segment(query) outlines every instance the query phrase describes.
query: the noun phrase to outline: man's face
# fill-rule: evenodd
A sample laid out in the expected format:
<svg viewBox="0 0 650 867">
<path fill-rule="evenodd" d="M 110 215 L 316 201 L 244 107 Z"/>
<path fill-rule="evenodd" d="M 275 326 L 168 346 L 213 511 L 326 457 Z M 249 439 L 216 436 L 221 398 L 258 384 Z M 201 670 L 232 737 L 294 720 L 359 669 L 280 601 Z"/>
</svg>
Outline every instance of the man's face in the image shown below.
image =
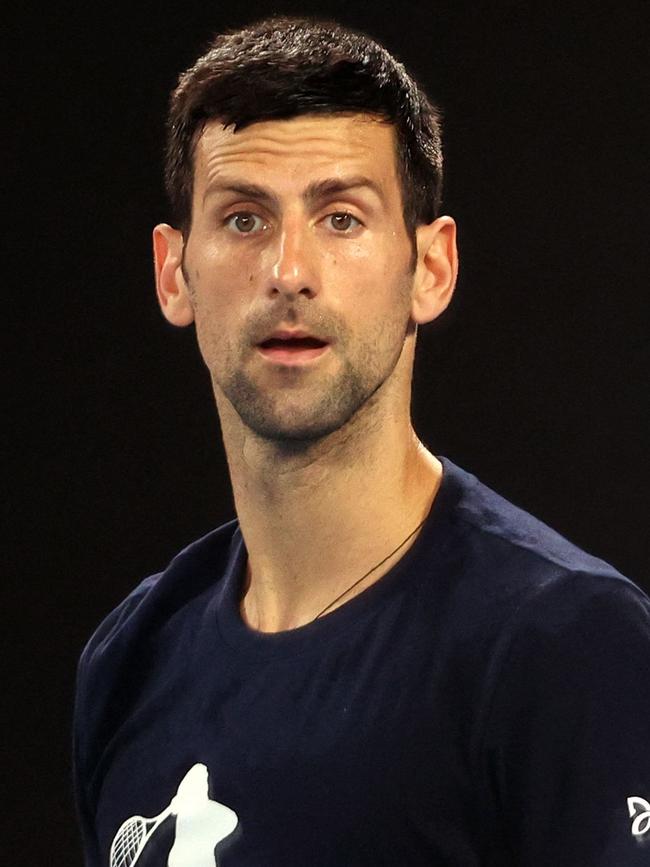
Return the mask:
<svg viewBox="0 0 650 867">
<path fill-rule="evenodd" d="M 390 378 L 402 354 L 407 331 L 411 331 L 412 243 L 406 231 L 396 162 L 394 132 L 391 126 L 360 115 L 311 116 L 257 123 L 235 133 L 216 122 L 209 123 L 196 146 L 192 229 L 185 243 L 183 272 L 194 313 L 200 349 L 211 375 L 218 404 L 226 397 L 247 428 L 266 439 L 298 441 L 318 439 L 344 426 Z"/>
</svg>

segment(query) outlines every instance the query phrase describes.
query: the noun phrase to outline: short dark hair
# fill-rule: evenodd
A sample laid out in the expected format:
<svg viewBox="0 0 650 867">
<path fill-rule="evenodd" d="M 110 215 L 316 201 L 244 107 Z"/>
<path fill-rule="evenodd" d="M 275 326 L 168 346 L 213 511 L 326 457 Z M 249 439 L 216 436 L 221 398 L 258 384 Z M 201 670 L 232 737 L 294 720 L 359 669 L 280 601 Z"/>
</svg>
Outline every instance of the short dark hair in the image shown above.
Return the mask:
<svg viewBox="0 0 650 867">
<path fill-rule="evenodd" d="M 304 18 L 273 17 L 216 37 L 194 65 L 181 75 L 171 98 L 168 118 L 165 181 L 176 225 L 188 232 L 191 226 L 195 145 L 207 121 L 214 118 L 237 130 L 259 121 L 290 118 L 307 114 L 365 113 L 392 124 L 396 131 L 397 155 L 405 224 L 411 234 L 417 225 L 432 222 L 439 213 L 442 183 L 442 157 L 440 112 L 401 64 L 385 48 L 366 35 L 335 23 Z"/>
</svg>

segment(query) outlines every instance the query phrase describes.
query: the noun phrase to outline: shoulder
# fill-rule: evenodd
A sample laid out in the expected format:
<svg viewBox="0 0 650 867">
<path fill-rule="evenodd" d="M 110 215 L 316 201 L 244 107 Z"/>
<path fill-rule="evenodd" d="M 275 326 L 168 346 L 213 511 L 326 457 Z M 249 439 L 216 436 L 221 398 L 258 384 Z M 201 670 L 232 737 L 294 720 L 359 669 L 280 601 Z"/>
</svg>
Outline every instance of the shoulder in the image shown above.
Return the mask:
<svg viewBox="0 0 650 867">
<path fill-rule="evenodd" d="M 129 707 L 141 697 L 143 684 L 158 654 L 171 655 L 174 640 L 192 641 L 199 612 L 205 609 L 205 600 L 220 592 L 241 540 L 237 522 L 233 521 L 215 530 L 189 545 L 177 554 L 163 571 L 145 578 L 99 625 L 84 648 L 78 666 L 73 728 L 73 759 L 76 799 L 83 826 L 89 828 L 91 815 L 101 777 L 97 774 L 101 759 L 119 728 L 128 719 Z M 171 630 L 167 627 L 182 611 L 184 630 Z"/>
<path fill-rule="evenodd" d="M 446 461 L 449 487 L 453 489 L 446 508 L 447 531 L 450 541 L 447 556 L 452 576 L 448 591 L 453 601 L 454 620 L 489 669 L 484 684 L 489 695 L 495 689 L 504 697 L 505 707 L 512 707 L 516 683 L 521 695 L 551 683 L 556 676 L 558 683 L 574 678 L 572 685 L 550 691 L 556 696 L 569 692 L 578 696 L 577 683 L 631 683 L 650 676 L 650 600 L 643 590 L 609 564 L 585 552 L 534 517 L 503 498 L 469 474 Z"/>
<path fill-rule="evenodd" d="M 631 596 L 648 601 L 641 589 L 606 562 L 586 552 L 538 519 L 501 496 L 470 474 L 444 459 L 446 486 L 440 517 L 447 539 L 447 559 L 454 564 L 468 586 L 485 594 L 485 602 L 496 596 L 501 603 L 508 600 L 519 608 L 529 599 L 537 597 L 551 600 L 561 597 L 566 601 L 593 595 Z"/>
<path fill-rule="evenodd" d="M 512 503 L 473 476 L 445 459 L 444 464 L 450 487 L 453 491 L 453 505 L 450 518 L 469 551 L 491 552 L 495 557 L 529 562 L 540 561 L 552 571 L 554 567 L 568 570 L 589 571 L 593 573 L 611 573 L 615 570 L 608 564 L 584 551 L 534 516 Z"/>
<path fill-rule="evenodd" d="M 226 571 L 238 536 L 238 521 L 231 521 L 188 545 L 173 558 L 165 569 L 142 580 L 116 608 L 107 615 L 94 632 L 83 650 L 79 665 L 79 679 L 83 679 L 89 667 L 100 664 L 107 655 L 114 657 L 119 654 L 120 647 L 134 644 L 140 635 L 149 634 L 178 610 L 188 605 L 193 599 L 218 586 Z"/>
<path fill-rule="evenodd" d="M 417 578 L 420 619 L 425 625 L 433 619 L 452 645 L 462 647 L 466 674 L 476 671 L 484 683 L 486 664 L 494 676 L 517 643 L 535 648 L 547 640 L 552 643 L 561 634 L 567 643 L 577 634 L 597 634 L 601 622 L 607 626 L 607 644 L 615 644 L 632 627 L 639 647 L 650 643 L 650 601 L 643 591 L 609 564 L 585 552 L 528 513 L 504 499 L 472 476 L 445 459 L 443 482 L 417 556 Z M 446 612 L 441 621 L 436 613 L 441 611 Z"/>
</svg>

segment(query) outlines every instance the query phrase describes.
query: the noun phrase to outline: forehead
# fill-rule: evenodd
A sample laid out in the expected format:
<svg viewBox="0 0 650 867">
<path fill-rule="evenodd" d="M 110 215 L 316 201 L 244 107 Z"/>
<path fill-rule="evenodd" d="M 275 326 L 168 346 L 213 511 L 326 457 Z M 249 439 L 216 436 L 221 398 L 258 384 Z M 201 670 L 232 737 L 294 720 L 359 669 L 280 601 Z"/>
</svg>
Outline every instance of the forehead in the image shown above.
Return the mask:
<svg viewBox="0 0 650 867">
<path fill-rule="evenodd" d="M 282 184 L 312 181 L 321 177 L 342 177 L 352 175 L 363 175 L 370 178 L 388 193 L 397 190 L 396 140 L 394 126 L 368 115 L 307 115 L 285 120 L 260 121 L 235 132 L 216 121 L 209 121 L 198 141 L 195 153 L 195 188 L 199 189 L 220 177 L 245 174 L 247 179 L 257 178 Z"/>
</svg>

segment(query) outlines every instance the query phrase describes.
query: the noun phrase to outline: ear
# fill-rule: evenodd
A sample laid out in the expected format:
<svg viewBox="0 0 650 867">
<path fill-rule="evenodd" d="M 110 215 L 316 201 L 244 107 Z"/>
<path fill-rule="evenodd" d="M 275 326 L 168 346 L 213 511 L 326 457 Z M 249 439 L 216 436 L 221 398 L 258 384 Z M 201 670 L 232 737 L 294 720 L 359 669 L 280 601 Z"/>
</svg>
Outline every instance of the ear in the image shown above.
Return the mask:
<svg viewBox="0 0 650 867">
<path fill-rule="evenodd" d="M 163 314 L 170 323 L 177 326 L 188 326 L 194 319 L 194 310 L 184 276 L 182 267 L 183 247 L 183 237 L 181 232 L 166 224 L 158 224 L 153 231 L 153 248 L 157 296 Z"/>
<path fill-rule="evenodd" d="M 456 245 L 456 224 L 450 216 L 441 216 L 430 224 L 419 226 L 416 230 L 417 260 L 414 282 L 411 317 L 416 324 L 424 324 L 437 318 L 446 308 L 451 300 L 455 286 L 458 270 L 458 257 Z"/>
</svg>

